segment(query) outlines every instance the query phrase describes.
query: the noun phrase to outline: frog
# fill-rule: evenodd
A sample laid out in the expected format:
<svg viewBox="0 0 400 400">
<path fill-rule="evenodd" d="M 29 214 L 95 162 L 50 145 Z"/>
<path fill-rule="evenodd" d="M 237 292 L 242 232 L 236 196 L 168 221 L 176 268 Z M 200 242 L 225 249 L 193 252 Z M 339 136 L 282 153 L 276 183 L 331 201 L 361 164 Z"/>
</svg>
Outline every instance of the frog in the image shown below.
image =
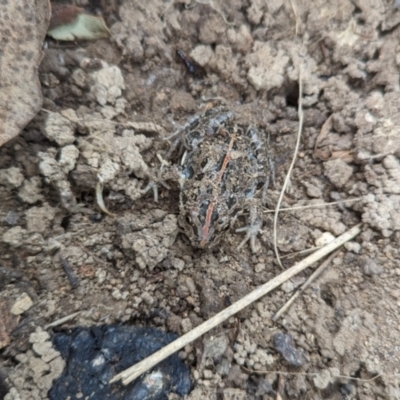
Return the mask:
<svg viewBox="0 0 400 400">
<path fill-rule="evenodd" d="M 180 190 L 178 223 L 195 248 L 215 248 L 241 215 L 247 215 L 248 222 L 246 226 L 235 230 L 246 234 L 237 249 L 241 249 L 249 240 L 252 252 L 257 253 L 256 238 L 262 227 L 262 212 L 267 200 L 267 193 L 271 176 L 273 172 L 273 163 L 270 155 L 268 134 L 253 127 L 235 122 L 235 113 L 224 107 L 213 107 L 202 114 L 193 118 L 169 139 L 173 139 L 169 155 L 179 152 L 179 162 L 176 168 Z M 178 146 L 181 150 L 177 151 Z"/>
</svg>

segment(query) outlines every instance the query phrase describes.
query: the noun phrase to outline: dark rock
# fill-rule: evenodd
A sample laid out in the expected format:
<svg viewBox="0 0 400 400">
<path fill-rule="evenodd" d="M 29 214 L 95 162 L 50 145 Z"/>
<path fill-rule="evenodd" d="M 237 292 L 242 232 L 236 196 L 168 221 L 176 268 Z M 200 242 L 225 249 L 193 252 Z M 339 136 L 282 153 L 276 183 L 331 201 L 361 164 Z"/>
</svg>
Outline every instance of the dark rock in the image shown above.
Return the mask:
<svg viewBox="0 0 400 400">
<path fill-rule="evenodd" d="M 266 379 L 262 378 L 260 380 L 259 378 L 257 385 L 257 389 L 255 393 L 256 396 L 264 396 L 268 395 L 271 396 L 276 397 L 276 393 L 271 384 Z"/>
<path fill-rule="evenodd" d="M 296 366 L 294 367 L 299 367 L 305 364 L 306 362 L 302 349 L 297 349 L 294 347 L 294 343 L 293 339 L 290 335 L 280 332 L 275 334 L 273 338 L 274 342 L 274 346 L 275 348 L 285 360 L 287 362 L 291 365 Z"/>
<path fill-rule="evenodd" d="M 156 366 L 148 373 L 126 386 L 119 383 L 112 384 L 108 383 L 113 376 L 150 355 L 176 339 L 176 334 L 166 333 L 154 328 L 144 328 L 129 326 L 102 325 L 89 328 L 77 328 L 69 333 L 57 333 L 52 339 L 54 345 L 66 361 L 67 365 L 61 377 L 53 383 L 53 387 L 49 390 L 49 400 L 88 398 L 92 400 L 162 400 L 167 399 L 169 393 L 174 392 L 181 396 L 188 394 L 191 387 L 189 370 L 177 355 L 173 355 Z"/>
</svg>

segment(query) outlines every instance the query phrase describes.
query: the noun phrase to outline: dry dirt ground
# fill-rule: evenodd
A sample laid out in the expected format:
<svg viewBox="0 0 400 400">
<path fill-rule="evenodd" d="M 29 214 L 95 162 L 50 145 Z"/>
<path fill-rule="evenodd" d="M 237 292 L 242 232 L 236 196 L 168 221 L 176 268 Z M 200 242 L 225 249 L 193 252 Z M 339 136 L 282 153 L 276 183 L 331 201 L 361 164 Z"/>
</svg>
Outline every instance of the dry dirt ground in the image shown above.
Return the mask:
<svg viewBox="0 0 400 400">
<path fill-rule="evenodd" d="M 268 138 L 275 165 L 275 187 L 269 185 L 268 208 L 273 209 L 293 154 L 298 126 L 299 69 L 302 70 L 304 124 L 299 151 L 283 207 L 313 206 L 279 214 L 278 246 L 286 269 L 329 234 L 337 236 L 362 221 L 362 234 L 339 251 L 328 268 L 276 323 L 271 318 L 312 271 L 302 273 L 179 353 L 191 370 L 194 388 L 187 399 L 276 399 L 279 392 L 283 399 L 400 399 L 400 345 L 400 101 L 399 90 L 400 42 L 400 12 L 393 0 L 285 1 L 242 0 L 206 1 L 119 0 L 98 2 L 111 32 L 110 39 L 87 43 L 49 43 L 40 69 L 44 107 L 19 137 L 0 148 L 0 339 L 7 344 L 0 352 L 3 373 L 11 390 L 6 399 L 46 399 L 49 386 L 64 364 L 48 343 L 49 323 L 81 310 L 80 314 L 53 330 L 112 323 L 151 326 L 183 334 L 281 272 L 272 250 L 272 213 L 264 212 L 262 233 L 257 238 L 258 251 L 254 254 L 248 245 L 236 250 L 244 235 L 234 230 L 246 224 L 243 214 L 214 249 L 195 249 L 177 223 L 179 211 L 179 185 L 173 180 L 159 190 L 158 202 L 142 190 L 149 182 L 149 170 L 158 169 L 169 148 L 165 139 L 206 108 L 222 104 L 240 114 L 242 122 L 258 128 Z M 112 215 L 104 214 L 96 205 L 95 186 L 102 179 L 105 205 Z M 281 353 L 277 333 L 292 337 L 292 357 Z M 196 65 L 194 75 L 175 54 L 178 48 Z M 60 257 L 71 267 L 78 284 L 69 281 Z"/>
</svg>

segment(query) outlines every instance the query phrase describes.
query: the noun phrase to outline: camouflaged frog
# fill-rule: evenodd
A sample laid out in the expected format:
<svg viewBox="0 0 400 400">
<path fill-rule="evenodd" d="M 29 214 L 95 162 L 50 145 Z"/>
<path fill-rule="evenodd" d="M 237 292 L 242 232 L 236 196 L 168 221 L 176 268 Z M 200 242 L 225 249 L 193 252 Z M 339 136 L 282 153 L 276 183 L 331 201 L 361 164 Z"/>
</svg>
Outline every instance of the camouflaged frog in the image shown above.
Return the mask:
<svg viewBox="0 0 400 400">
<path fill-rule="evenodd" d="M 251 127 L 234 124 L 234 113 L 224 108 L 214 108 L 195 118 L 173 137 L 177 138 L 171 149 L 175 149 L 179 143 L 183 154 L 180 159 L 179 171 L 180 195 L 180 214 L 178 222 L 195 247 L 203 248 L 216 246 L 228 229 L 233 226 L 239 215 L 248 214 L 248 225 L 235 231 L 247 233 L 239 249 L 250 239 L 252 251 L 256 252 L 255 239 L 262 225 L 262 207 L 266 201 L 266 195 L 272 168 L 268 152 L 267 134 Z"/>
</svg>

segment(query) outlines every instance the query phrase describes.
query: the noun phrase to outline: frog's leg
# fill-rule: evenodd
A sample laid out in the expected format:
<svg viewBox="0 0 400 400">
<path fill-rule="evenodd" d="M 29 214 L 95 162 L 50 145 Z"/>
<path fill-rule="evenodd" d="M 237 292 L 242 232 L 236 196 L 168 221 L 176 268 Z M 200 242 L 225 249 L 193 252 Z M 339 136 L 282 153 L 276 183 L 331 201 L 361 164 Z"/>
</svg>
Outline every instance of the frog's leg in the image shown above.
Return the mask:
<svg viewBox="0 0 400 400">
<path fill-rule="evenodd" d="M 268 173 L 266 179 L 262 181 L 263 185 L 261 189 L 261 199 L 257 199 L 253 196 L 246 200 L 249 211 L 249 225 L 238 229 L 237 228 L 236 232 L 244 232 L 247 234 L 238 247 L 240 250 L 250 239 L 250 245 L 253 253 L 256 253 L 258 250 L 256 244 L 256 238 L 261 229 L 262 225 L 262 207 L 264 207 L 268 200 L 267 195 L 268 190 L 271 179 L 274 187 L 275 187 L 275 171 L 274 164 L 272 158 L 268 156 Z"/>
<path fill-rule="evenodd" d="M 148 176 L 149 180 L 147 185 L 143 189 L 139 189 L 141 194 L 146 194 L 149 190 L 153 191 L 154 202 L 158 202 L 158 187 L 162 186 L 169 190 L 172 188 L 165 181 L 172 180 L 179 180 L 180 176 L 179 172 L 176 166 L 164 164 L 162 169 L 154 170 Z"/>
<path fill-rule="evenodd" d="M 235 230 L 238 232 L 245 232 L 246 234 L 245 238 L 241 242 L 238 247 L 239 251 L 250 239 L 250 246 L 253 253 L 257 253 L 258 249 L 256 245 L 256 238 L 261 229 L 262 225 L 262 218 L 260 212 L 260 207 L 256 203 L 253 198 L 249 207 L 249 225 Z"/>
<path fill-rule="evenodd" d="M 151 191 L 152 189 L 153 193 L 154 202 L 158 202 L 158 190 L 159 184 L 154 180 L 149 180 L 148 184 L 144 188 L 139 190 L 139 191 L 142 195 L 146 194 L 150 189 Z M 169 189 L 169 187 L 166 188 Z"/>
</svg>

